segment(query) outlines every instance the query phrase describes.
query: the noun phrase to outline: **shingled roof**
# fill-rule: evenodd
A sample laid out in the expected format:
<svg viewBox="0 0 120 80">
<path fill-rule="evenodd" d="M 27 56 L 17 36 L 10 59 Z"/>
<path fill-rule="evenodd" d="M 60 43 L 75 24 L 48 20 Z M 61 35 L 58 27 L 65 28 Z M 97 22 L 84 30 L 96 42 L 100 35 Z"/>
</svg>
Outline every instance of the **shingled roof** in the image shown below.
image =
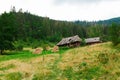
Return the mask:
<svg viewBox="0 0 120 80">
<path fill-rule="evenodd" d="M 77 35 L 75 36 L 64 38 L 56 45 L 59 46 L 71 43 L 77 42 L 81 42 L 82 41 L 80 37 Z"/>
<path fill-rule="evenodd" d="M 85 39 L 86 44 L 87 43 L 90 43 L 101 42 L 100 39 L 100 37 L 95 37 L 93 38 L 89 38 Z"/>
</svg>

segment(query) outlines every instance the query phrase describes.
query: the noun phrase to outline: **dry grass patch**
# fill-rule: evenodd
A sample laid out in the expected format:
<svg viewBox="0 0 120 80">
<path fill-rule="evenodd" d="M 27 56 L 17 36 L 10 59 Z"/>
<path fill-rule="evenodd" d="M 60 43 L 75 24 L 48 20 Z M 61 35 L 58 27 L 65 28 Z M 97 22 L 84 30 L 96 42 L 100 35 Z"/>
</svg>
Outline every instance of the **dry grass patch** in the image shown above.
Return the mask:
<svg viewBox="0 0 120 80">
<path fill-rule="evenodd" d="M 28 48 L 24 48 L 22 49 L 28 51 L 32 52 L 36 49 Z"/>
</svg>

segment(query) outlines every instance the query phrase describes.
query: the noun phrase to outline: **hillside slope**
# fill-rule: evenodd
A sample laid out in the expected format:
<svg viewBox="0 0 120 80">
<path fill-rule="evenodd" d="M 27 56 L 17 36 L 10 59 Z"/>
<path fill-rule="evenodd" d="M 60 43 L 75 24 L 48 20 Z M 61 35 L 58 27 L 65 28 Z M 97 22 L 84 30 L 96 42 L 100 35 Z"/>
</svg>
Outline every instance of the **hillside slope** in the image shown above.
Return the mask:
<svg viewBox="0 0 120 80">
<path fill-rule="evenodd" d="M 95 80 L 116 80 L 120 79 L 120 63 L 120 58 L 119 60 L 120 55 L 120 51 L 111 47 L 111 43 L 107 42 L 109 43 L 104 43 L 92 45 L 90 46 L 74 48 L 67 51 L 63 54 L 50 54 L 43 56 L 39 56 L 34 58 L 22 59 L 13 59 L 8 61 L 4 61 L 0 62 L 0 80 L 79 80 L 83 79 L 88 80 L 94 79 Z M 44 57 L 44 62 L 43 60 Z"/>
<path fill-rule="evenodd" d="M 17 41 L 20 41 L 21 44 L 21 41 L 26 42 L 28 42 L 27 43 L 23 45 L 31 46 L 31 43 L 39 41 L 57 42 L 63 38 L 63 37 L 67 37 L 71 36 L 78 35 L 82 38 L 94 37 L 101 36 L 99 37 L 104 37 L 105 35 L 105 38 L 109 36 L 109 25 L 110 27 L 112 23 L 116 23 L 119 24 L 120 22 L 119 23 L 120 17 L 107 20 L 91 22 L 83 21 L 65 21 L 53 20 L 47 17 L 43 17 L 32 14 L 28 12 L 17 12 L 11 11 L 7 13 L 6 12 L 0 15 L 0 24 L 1 28 L 0 31 L 4 36 L 4 32 L 9 32 L 10 31 L 9 28 L 11 29 L 10 25 L 11 26 L 14 26 L 14 30 L 12 29 L 14 31 L 14 35 L 11 36 Z M 5 30 L 3 31 L 2 32 L 2 27 Z M 9 24 L 4 24 L 4 23 L 8 23 Z M 8 26 L 8 28 L 6 27 L 3 26 Z M 5 33 L 7 34 L 9 33 Z"/>
</svg>

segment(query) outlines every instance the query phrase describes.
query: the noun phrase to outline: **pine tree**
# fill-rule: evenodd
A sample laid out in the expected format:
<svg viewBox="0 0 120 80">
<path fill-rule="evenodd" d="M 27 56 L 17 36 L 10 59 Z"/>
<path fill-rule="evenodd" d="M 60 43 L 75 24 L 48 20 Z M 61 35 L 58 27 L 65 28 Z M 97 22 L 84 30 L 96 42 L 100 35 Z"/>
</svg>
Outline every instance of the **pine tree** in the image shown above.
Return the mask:
<svg viewBox="0 0 120 80">
<path fill-rule="evenodd" d="M 9 14 L 5 12 L 5 13 L 0 16 L 0 54 L 2 54 L 4 50 L 5 50 L 13 49 L 14 45 L 13 47 L 13 42 L 15 38 L 15 22 L 13 21 L 15 21 L 14 17 L 14 13 L 10 12 Z"/>
</svg>

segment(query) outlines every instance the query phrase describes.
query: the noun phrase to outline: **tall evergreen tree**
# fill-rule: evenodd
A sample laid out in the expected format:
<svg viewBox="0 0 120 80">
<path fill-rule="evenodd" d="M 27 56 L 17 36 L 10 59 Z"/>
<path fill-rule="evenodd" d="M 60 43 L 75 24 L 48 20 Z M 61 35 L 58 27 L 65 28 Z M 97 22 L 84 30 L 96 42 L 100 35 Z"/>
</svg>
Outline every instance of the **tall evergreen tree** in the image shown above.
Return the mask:
<svg viewBox="0 0 120 80">
<path fill-rule="evenodd" d="M 7 13 L 6 12 L 0 16 L 0 53 L 2 54 L 4 50 L 13 49 L 14 45 L 13 47 L 13 42 L 15 39 L 15 17 L 13 12 Z"/>
</svg>

